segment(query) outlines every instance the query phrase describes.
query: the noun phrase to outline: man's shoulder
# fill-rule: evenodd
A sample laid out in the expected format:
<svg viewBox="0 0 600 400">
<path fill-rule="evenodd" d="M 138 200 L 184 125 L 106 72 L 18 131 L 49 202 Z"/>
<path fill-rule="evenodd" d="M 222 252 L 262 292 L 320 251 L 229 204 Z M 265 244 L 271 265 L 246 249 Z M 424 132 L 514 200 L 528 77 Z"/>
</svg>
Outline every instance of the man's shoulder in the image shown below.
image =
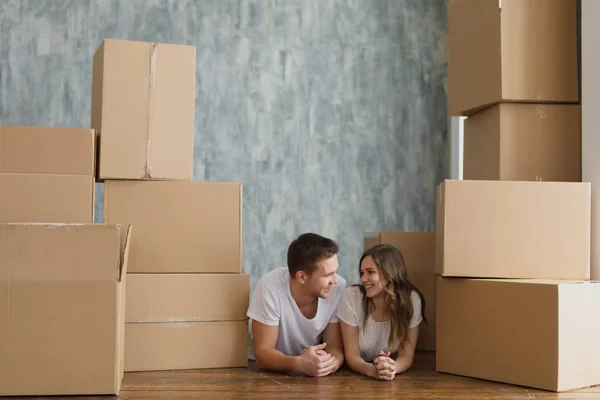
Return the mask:
<svg viewBox="0 0 600 400">
<path fill-rule="evenodd" d="M 348 284 L 347 283 L 346 279 L 342 276 L 341 275 L 337 275 L 337 283 L 334 287 L 340 292 L 342 292 L 346 289 Z"/>
<path fill-rule="evenodd" d="M 256 286 L 261 288 L 261 290 L 274 291 L 278 292 L 285 289 L 285 285 L 289 280 L 289 273 L 287 267 L 278 267 L 268 272 L 261 277 L 258 281 Z"/>
<path fill-rule="evenodd" d="M 344 289 L 347 285 L 347 282 L 345 278 L 343 276 L 339 275 L 337 275 L 338 285 L 343 286 Z"/>
<path fill-rule="evenodd" d="M 278 267 L 269 271 L 263 275 L 262 276 L 258 281 L 259 283 L 261 282 L 265 282 L 272 283 L 285 280 L 286 273 L 289 277 L 288 267 Z"/>
<path fill-rule="evenodd" d="M 332 288 L 332 296 L 336 302 L 340 300 L 344 292 L 347 287 L 347 283 L 346 279 L 339 275 L 337 277 L 337 282 Z"/>
</svg>

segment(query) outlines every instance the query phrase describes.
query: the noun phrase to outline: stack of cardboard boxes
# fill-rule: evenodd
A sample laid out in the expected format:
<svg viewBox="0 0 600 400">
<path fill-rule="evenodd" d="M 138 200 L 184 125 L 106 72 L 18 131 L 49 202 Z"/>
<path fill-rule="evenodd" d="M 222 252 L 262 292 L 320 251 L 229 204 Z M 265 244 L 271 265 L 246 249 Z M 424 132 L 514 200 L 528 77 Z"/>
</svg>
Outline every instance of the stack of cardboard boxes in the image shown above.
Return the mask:
<svg viewBox="0 0 600 400">
<path fill-rule="evenodd" d="M 581 181 L 581 125 L 578 99 L 576 0 L 451 0 L 448 9 L 448 93 L 450 115 L 465 116 L 464 181 L 446 180 L 437 189 L 436 228 L 437 322 L 437 347 L 436 362 L 438 371 L 556 391 L 560 391 L 600 384 L 600 314 L 596 310 L 600 303 L 600 283 L 590 282 L 590 185 Z"/>
<path fill-rule="evenodd" d="M 236 182 L 192 182 L 196 64 L 196 50 L 193 46 L 114 40 L 104 40 L 94 55 L 92 99 L 92 127 L 99 132 L 99 180 L 104 182 L 104 215 L 106 223 L 130 224 L 133 228 L 128 268 L 125 340 L 125 371 L 247 366 L 247 325 L 245 315 L 249 300 L 249 275 L 241 273 L 242 241 L 242 185 Z"/>
<path fill-rule="evenodd" d="M 0 395 L 37 395 L 112 394 L 119 393 L 123 372 L 124 323 L 125 308 L 125 278 L 131 227 L 114 224 L 94 224 L 95 135 L 93 130 L 85 129 L 15 126 L 1 126 L 0 131 L 0 261 Z"/>
<path fill-rule="evenodd" d="M 242 186 L 236 182 L 192 182 L 196 54 L 195 47 L 125 41 L 105 40 L 94 55 L 92 94 L 92 129 L 10 126 L 0 126 L 0 253 L 0 395 L 82 395 L 119 394 L 124 371 L 247 366 L 247 325 L 245 316 L 249 299 L 249 275 L 241 273 L 242 235 Z M 105 223 L 94 224 L 95 179 L 105 181 Z"/>
</svg>

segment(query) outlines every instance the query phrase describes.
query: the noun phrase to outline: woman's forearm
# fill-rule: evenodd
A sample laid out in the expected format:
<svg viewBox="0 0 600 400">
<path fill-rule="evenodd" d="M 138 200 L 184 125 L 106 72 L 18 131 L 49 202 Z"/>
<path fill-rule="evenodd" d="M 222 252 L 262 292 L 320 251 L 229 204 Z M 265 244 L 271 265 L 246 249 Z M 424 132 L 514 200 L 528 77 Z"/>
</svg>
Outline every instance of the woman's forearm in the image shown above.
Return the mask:
<svg viewBox="0 0 600 400">
<path fill-rule="evenodd" d="M 413 357 L 404 355 L 400 355 L 395 361 L 395 364 L 396 374 L 400 374 L 408 370 L 411 366 L 413 361 Z"/>
<path fill-rule="evenodd" d="M 377 372 L 375 366 L 371 363 L 365 361 L 359 356 L 350 356 L 346 355 L 346 360 L 350 368 L 357 373 L 370 377 L 375 378 L 377 377 Z"/>
</svg>

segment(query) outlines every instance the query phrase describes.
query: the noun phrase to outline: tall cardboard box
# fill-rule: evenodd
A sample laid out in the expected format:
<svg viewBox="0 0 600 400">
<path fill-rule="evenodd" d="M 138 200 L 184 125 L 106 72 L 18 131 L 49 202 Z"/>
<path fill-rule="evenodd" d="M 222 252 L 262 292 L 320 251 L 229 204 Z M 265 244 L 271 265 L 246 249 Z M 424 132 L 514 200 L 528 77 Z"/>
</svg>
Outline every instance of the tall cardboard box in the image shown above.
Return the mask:
<svg viewBox="0 0 600 400">
<path fill-rule="evenodd" d="M 136 232 L 132 239 L 129 266 L 130 273 L 241 273 L 242 241 L 242 183 L 230 182 L 152 181 L 106 181 L 105 186 L 104 216 L 107 223 L 129 224 L 135 226 Z"/>
<path fill-rule="evenodd" d="M 0 126 L 0 189 L 3 194 L 0 198 L 0 222 L 94 223 L 95 132 L 89 129 L 64 128 L 33 126 Z"/>
<path fill-rule="evenodd" d="M 436 273 L 446 277 L 489 278 L 534 278 L 588 280 L 590 276 L 590 183 L 513 181 L 447 180 L 438 185 L 436 209 Z"/>
<path fill-rule="evenodd" d="M 91 127 L 100 132 L 98 179 L 191 179 L 193 170 L 193 150 L 195 95 L 196 51 L 195 46 L 105 39 L 94 54 L 93 63 Z"/>
<path fill-rule="evenodd" d="M 549 104 L 531 104 L 501 103 L 481 111 L 467 118 L 464 123 L 464 165 L 463 180 L 513 180 L 581 182 L 582 165 L 581 160 L 582 149 L 581 144 L 581 105 Z"/>
<path fill-rule="evenodd" d="M 125 288 L 130 228 L 111 225 L 74 224 L 14 224 L 0 223 L 0 396 L 80 395 L 119 394 L 123 373 L 125 310 Z"/>
<path fill-rule="evenodd" d="M 125 371 L 139 371 L 206 368 L 244 367 L 248 365 L 248 327 L 246 313 L 249 303 L 249 274 L 129 274 L 127 285 Z"/>
<path fill-rule="evenodd" d="M 436 342 L 436 285 L 435 258 L 435 232 L 411 232 L 388 231 L 376 233 L 367 233 L 364 238 L 364 246 L 365 250 L 379 244 L 388 244 L 396 247 L 402 252 L 406 266 L 408 278 L 421 292 L 425 299 L 425 310 L 424 315 L 427 320 L 427 324 L 423 323 L 419 326 L 419 336 L 416 349 L 424 351 L 434 351 Z"/>
<path fill-rule="evenodd" d="M 450 116 L 470 115 L 481 109 L 500 102 L 573 103 L 578 102 L 578 69 L 576 0 L 450 0 L 447 11 L 448 35 L 448 107 Z"/>
<path fill-rule="evenodd" d="M 600 347 L 597 342 L 600 335 L 600 315 L 597 311 L 600 300 L 600 282 L 578 281 L 457 279 L 440 277 L 437 284 L 438 310 L 436 371 L 554 391 L 562 391 L 592 386 L 600 384 Z"/>
<path fill-rule="evenodd" d="M 600 128 L 600 73 L 600 42 L 597 38 L 600 27 L 596 18 L 600 13 L 600 2 L 593 0 L 581 0 L 581 46 L 582 60 L 581 64 L 582 130 L 582 181 L 590 182 L 592 187 L 592 226 L 591 279 L 600 280 L 600 159 L 598 155 L 600 151 L 600 136 L 598 132 Z"/>
</svg>

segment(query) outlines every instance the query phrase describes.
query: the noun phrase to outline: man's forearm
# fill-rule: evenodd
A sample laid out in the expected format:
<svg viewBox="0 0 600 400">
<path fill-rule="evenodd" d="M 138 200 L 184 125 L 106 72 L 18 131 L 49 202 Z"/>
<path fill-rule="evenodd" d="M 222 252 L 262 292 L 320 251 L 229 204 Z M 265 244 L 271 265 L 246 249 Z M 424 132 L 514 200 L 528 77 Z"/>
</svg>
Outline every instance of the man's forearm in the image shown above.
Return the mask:
<svg viewBox="0 0 600 400">
<path fill-rule="evenodd" d="M 260 368 L 279 372 L 297 372 L 297 357 L 284 355 L 284 354 L 275 349 L 265 349 L 255 353 L 255 358 L 257 363 Z"/>
</svg>

